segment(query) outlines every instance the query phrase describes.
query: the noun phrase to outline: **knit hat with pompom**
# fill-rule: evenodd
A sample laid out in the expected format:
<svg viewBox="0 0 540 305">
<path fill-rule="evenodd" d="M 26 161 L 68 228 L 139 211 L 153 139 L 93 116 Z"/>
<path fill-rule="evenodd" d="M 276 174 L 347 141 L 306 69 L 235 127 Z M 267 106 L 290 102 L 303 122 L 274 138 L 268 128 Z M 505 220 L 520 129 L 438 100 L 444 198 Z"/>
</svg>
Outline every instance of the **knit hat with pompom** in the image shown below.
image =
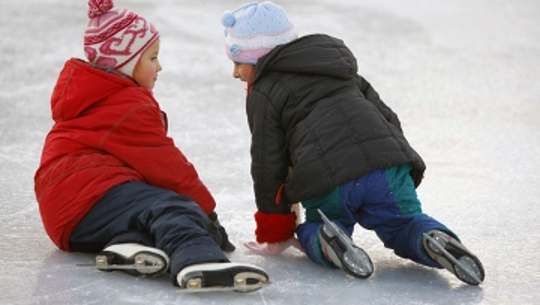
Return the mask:
<svg viewBox="0 0 540 305">
<path fill-rule="evenodd" d="M 285 44 L 294 40 L 298 37 L 293 25 L 289 20 L 283 9 L 275 4 L 269 1 L 261 3 L 249 3 L 233 11 L 227 11 L 222 14 L 221 21 L 222 25 L 225 26 L 225 46 L 228 57 L 235 62 L 242 63 L 256 64 L 259 58 L 265 55 L 278 45 Z"/>
<path fill-rule="evenodd" d="M 88 60 L 93 64 L 114 68 L 132 77 L 134 69 L 140 57 L 149 46 L 159 38 L 159 33 L 154 26 L 144 18 L 136 14 L 125 9 L 113 9 L 114 5 L 113 0 L 88 0 L 88 13 L 89 21 L 86 28 L 84 38 L 84 51 Z"/>
</svg>

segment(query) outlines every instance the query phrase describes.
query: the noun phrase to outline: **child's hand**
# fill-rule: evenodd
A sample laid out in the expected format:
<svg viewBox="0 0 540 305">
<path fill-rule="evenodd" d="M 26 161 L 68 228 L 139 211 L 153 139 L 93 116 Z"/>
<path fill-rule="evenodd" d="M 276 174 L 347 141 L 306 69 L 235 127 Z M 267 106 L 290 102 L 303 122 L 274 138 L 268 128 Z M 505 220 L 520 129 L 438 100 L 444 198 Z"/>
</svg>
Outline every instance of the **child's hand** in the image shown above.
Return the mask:
<svg viewBox="0 0 540 305">
<path fill-rule="evenodd" d="M 295 247 L 301 251 L 303 251 L 300 244 L 296 238 L 292 238 L 284 242 L 278 243 L 266 243 L 260 244 L 254 241 L 243 244 L 249 249 L 255 253 L 261 255 L 276 255 L 281 253 L 291 246 Z"/>
</svg>

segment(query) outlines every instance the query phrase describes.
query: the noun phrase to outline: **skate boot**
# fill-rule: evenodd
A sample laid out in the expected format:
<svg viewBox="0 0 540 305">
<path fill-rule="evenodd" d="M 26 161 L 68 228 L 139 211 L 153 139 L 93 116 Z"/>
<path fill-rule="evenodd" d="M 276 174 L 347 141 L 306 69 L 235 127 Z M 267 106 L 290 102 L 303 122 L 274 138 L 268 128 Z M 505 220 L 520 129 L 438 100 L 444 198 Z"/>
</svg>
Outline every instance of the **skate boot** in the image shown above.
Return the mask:
<svg viewBox="0 0 540 305">
<path fill-rule="evenodd" d="M 183 289 L 190 291 L 221 290 L 232 290 L 236 292 L 249 292 L 257 290 L 269 283 L 268 276 L 264 270 L 253 265 L 225 262 L 217 263 L 205 263 L 192 265 L 185 268 L 178 273 L 177 278 L 178 285 Z"/>
<path fill-rule="evenodd" d="M 322 250 L 325 256 L 336 265 L 350 275 L 359 278 L 367 278 L 373 273 L 373 265 L 371 260 L 365 251 L 354 244 L 351 238 L 343 232 L 341 228 L 329 220 L 322 211 L 318 210 L 324 222 L 323 226 L 319 230 L 318 232 Z"/>
<path fill-rule="evenodd" d="M 425 249 L 429 256 L 443 267 L 453 273 L 457 278 L 470 285 L 479 285 L 484 279 L 484 270 L 482 265 L 478 258 L 453 237 L 442 231 L 437 230 L 433 230 L 424 234 L 423 244 Z"/>
<path fill-rule="evenodd" d="M 166 253 L 158 249 L 134 243 L 125 243 L 121 244 L 116 244 L 106 247 L 96 258 L 96 265 L 99 270 L 106 271 L 121 271 L 136 276 L 156 276 L 167 271 L 169 267 L 169 258 Z"/>
</svg>

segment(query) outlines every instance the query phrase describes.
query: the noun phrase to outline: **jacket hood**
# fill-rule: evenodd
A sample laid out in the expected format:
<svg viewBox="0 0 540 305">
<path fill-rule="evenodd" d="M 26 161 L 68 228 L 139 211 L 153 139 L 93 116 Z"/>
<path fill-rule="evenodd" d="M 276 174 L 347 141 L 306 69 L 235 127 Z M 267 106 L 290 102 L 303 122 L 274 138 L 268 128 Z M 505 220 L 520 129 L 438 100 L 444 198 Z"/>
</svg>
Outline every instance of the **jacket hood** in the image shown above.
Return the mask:
<svg viewBox="0 0 540 305">
<path fill-rule="evenodd" d="M 260 58 L 257 64 L 257 74 L 254 81 L 265 72 L 279 72 L 317 75 L 348 79 L 353 78 L 357 73 L 358 68 L 356 59 L 348 47 L 344 44 L 342 40 L 323 34 L 305 35 L 285 45 L 278 46 L 267 55 Z"/>
<path fill-rule="evenodd" d="M 56 123 L 69 120 L 77 117 L 83 112 L 99 101 L 127 87 L 133 87 L 137 86 L 134 81 L 127 77 L 114 71 L 106 71 L 95 67 L 81 60 L 73 58 L 66 62 L 62 71 L 61 71 L 51 97 L 51 102 L 52 118 Z"/>
</svg>

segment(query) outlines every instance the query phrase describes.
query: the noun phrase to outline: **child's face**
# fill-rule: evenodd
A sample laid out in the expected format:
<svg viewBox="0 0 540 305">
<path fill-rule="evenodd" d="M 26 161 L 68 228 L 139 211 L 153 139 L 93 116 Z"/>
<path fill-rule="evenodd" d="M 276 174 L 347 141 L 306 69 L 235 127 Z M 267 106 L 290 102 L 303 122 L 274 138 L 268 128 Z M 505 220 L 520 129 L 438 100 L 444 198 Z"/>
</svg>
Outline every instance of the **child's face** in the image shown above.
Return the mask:
<svg viewBox="0 0 540 305">
<path fill-rule="evenodd" d="M 134 70 L 133 74 L 133 78 L 141 87 L 145 87 L 150 89 L 154 89 L 153 88 L 157 79 L 158 72 L 162 70 L 162 67 L 159 62 L 158 57 L 159 50 L 160 46 L 160 40 L 157 40 L 142 54 Z"/>
<path fill-rule="evenodd" d="M 251 82 L 255 76 L 256 72 L 255 65 L 243 63 L 239 63 L 235 62 L 234 63 L 233 77 L 242 80 L 240 81 L 251 83 Z"/>
</svg>

